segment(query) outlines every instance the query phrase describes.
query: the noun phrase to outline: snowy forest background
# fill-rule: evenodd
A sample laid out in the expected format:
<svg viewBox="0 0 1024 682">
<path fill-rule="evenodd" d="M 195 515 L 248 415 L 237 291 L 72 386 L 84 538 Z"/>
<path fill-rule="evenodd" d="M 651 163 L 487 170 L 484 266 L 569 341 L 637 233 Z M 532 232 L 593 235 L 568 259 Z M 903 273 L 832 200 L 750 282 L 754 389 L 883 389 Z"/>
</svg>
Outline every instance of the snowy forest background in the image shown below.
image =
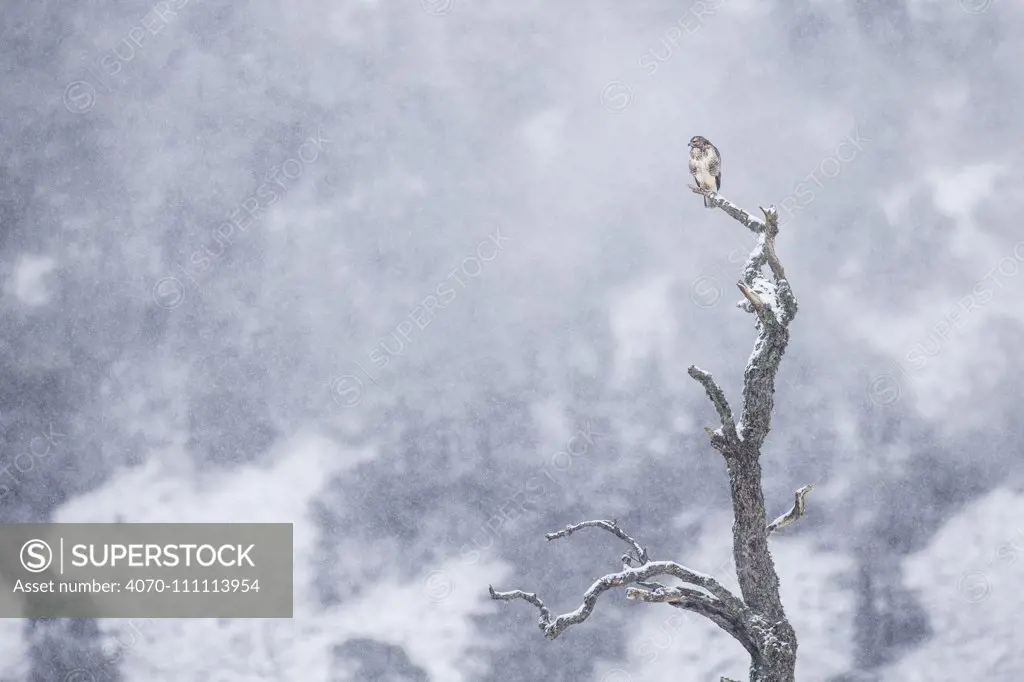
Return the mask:
<svg viewBox="0 0 1024 682">
<path fill-rule="evenodd" d="M 715 372 L 735 403 L 754 334 L 750 317 L 735 309 L 737 279 L 752 238 L 687 190 L 686 140 L 702 133 L 723 152 L 723 195 L 750 210 L 775 202 L 783 219 L 779 250 L 801 305 L 777 391 L 776 416 L 763 461 L 769 516 L 788 509 L 795 487 L 816 482 L 806 518 L 772 540 L 787 610 L 800 638 L 798 679 L 839 682 L 1023 679 L 1024 496 L 1020 396 L 1024 242 L 1020 163 L 1024 5 L 1003 0 L 717 0 L 635 3 L 265 0 L 5 2 L 0 17 L 0 204 L 2 521 L 289 521 L 295 524 L 294 620 L 0 621 L 0 680 L 7 682 L 284 681 L 712 680 L 746 671 L 746 652 L 710 623 L 609 593 L 589 622 L 551 643 L 541 636 L 532 607 L 490 602 L 485 587 L 537 589 L 558 612 L 573 609 L 593 577 L 618 568 L 620 545 L 596 532 L 549 545 L 542 533 L 588 518 L 617 518 L 659 558 L 678 560 L 732 584 L 727 481 L 702 429 L 716 419 L 687 365 Z M 222 227 L 255 203 L 261 212 L 245 229 Z M 442 302 L 425 318 L 422 303 L 432 295 Z"/>
</svg>

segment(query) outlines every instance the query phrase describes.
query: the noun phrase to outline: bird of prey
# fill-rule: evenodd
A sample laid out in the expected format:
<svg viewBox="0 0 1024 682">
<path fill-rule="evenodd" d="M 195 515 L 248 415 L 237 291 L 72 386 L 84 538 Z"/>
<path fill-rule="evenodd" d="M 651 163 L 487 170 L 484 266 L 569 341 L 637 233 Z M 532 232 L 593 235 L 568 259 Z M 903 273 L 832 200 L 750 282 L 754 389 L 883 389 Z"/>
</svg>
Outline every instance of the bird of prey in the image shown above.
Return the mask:
<svg viewBox="0 0 1024 682">
<path fill-rule="evenodd" d="M 707 139 L 699 135 L 693 137 L 689 143 L 690 152 L 689 169 L 697 184 L 700 189 L 715 192 L 719 190 L 721 183 L 721 157 L 717 148 Z M 704 195 L 704 205 L 709 208 L 713 208 L 708 197 Z"/>
</svg>

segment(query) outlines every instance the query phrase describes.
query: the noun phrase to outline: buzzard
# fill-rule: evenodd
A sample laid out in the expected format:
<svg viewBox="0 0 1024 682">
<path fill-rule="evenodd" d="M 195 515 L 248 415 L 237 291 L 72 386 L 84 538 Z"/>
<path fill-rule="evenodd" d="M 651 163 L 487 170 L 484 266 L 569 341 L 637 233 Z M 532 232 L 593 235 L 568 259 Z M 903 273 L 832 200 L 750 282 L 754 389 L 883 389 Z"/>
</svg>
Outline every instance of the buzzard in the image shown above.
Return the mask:
<svg viewBox="0 0 1024 682">
<path fill-rule="evenodd" d="M 715 192 L 719 190 L 721 183 L 721 157 L 717 148 L 707 139 L 699 135 L 694 137 L 689 141 L 690 152 L 689 169 L 699 189 Z M 709 208 L 713 208 L 708 197 L 704 196 L 704 205 Z"/>
</svg>

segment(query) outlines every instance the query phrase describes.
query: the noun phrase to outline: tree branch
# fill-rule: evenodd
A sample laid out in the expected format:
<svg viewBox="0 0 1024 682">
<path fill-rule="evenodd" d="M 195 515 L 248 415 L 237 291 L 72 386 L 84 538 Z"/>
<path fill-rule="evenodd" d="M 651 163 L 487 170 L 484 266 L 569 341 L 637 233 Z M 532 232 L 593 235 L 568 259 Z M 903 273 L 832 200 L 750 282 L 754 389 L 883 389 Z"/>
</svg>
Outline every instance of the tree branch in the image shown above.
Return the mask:
<svg viewBox="0 0 1024 682">
<path fill-rule="evenodd" d="M 643 581 L 659 575 L 671 575 L 686 583 L 703 588 L 722 606 L 722 612 L 727 613 L 741 624 L 746 610 L 743 602 L 712 577 L 692 570 L 673 561 L 647 562 L 639 567 L 625 569 L 619 572 L 606 575 L 596 580 L 584 594 L 582 604 L 575 610 L 552 619 L 548 610 L 541 599 L 535 594 L 517 590 L 499 593 L 489 586 L 491 599 L 502 600 L 522 599 L 536 606 L 541 612 L 539 625 L 547 637 L 554 639 L 571 626 L 583 622 L 591 615 L 601 594 L 615 587 L 621 587 Z"/>
<path fill-rule="evenodd" d="M 689 598 L 701 601 L 707 600 L 710 604 L 713 599 L 703 592 L 690 588 L 678 586 L 659 586 L 654 589 L 641 589 L 637 587 L 626 588 L 625 595 L 626 599 L 655 603 L 670 603 L 679 602 Z"/>
<path fill-rule="evenodd" d="M 708 198 L 710 204 L 714 207 L 719 207 L 729 215 L 749 229 L 752 233 L 759 234 L 765 230 L 765 223 L 718 194 L 709 190 L 704 190 L 693 185 L 687 185 L 694 193 L 699 194 Z"/>
<path fill-rule="evenodd" d="M 647 591 L 634 588 L 627 588 L 625 598 L 654 603 L 668 603 L 674 607 L 696 613 L 709 619 L 740 642 L 752 657 L 758 655 L 756 645 L 751 637 L 746 620 L 750 613 L 744 610 L 743 619 L 737 619 L 733 614 L 722 608 L 721 603 L 699 591 L 683 587 L 664 588 L 660 591 Z"/>
<path fill-rule="evenodd" d="M 702 385 L 715 408 L 721 421 L 721 429 L 717 430 L 726 438 L 729 444 L 736 444 L 739 440 L 732 412 L 724 392 L 716 382 L 711 374 L 692 365 L 688 369 L 688 374 Z M 711 439 L 714 440 L 714 434 Z"/>
<path fill-rule="evenodd" d="M 530 593 L 520 590 L 515 590 L 503 592 L 498 592 L 494 590 L 493 586 L 489 585 L 488 590 L 491 598 L 495 600 L 510 600 L 521 599 L 536 606 L 540 610 L 539 625 L 541 630 L 548 634 L 547 628 L 551 622 L 549 610 L 540 598 L 534 593 Z"/>
<path fill-rule="evenodd" d="M 546 534 L 545 538 L 549 541 L 569 536 L 582 528 L 593 527 L 604 529 L 614 534 L 621 539 L 631 545 L 634 551 L 635 555 L 623 555 L 640 564 L 646 564 L 648 560 L 647 551 L 638 542 L 628 535 L 618 526 L 616 520 L 591 520 L 568 526 L 563 530 Z"/>
<path fill-rule="evenodd" d="M 780 323 L 787 325 L 797 313 L 797 302 L 775 249 L 775 240 L 778 234 L 778 218 L 776 209 L 772 207 L 766 208 L 759 208 L 765 216 L 765 230 L 762 234 L 758 244 L 751 256 L 744 273 L 745 281 L 754 282 L 764 264 L 768 265 L 772 273 L 777 297 L 777 308 L 781 309 L 783 315 L 779 317 Z M 752 260 L 757 255 L 756 265 Z"/>
<path fill-rule="evenodd" d="M 548 638 L 554 639 L 571 626 L 582 622 L 590 616 L 600 595 L 612 588 L 635 584 L 647 588 L 650 594 L 672 589 L 650 581 L 655 576 L 670 575 L 686 583 L 703 589 L 707 593 L 694 590 L 689 593 L 671 592 L 678 598 L 699 594 L 708 599 L 713 599 L 720 617 L 727 615 L 735 620 L 735 627 L 742 629 L 746 608 L 743 602 L 711 576 L 693 570 L 672 561 L 650 562 L 645 548 L 620 528 L 615 521 L 593 520 L 571 525 L 560 531 L 548 533 L 544 536 L 549 540 L 566 537 L 583 528 L 599 528 L 610 532 L 630 544 L 636 556 L 626 554 L 623 558 L 627 564 L 634 559 L 641 565 L 634 567 L 626 565 L 622 571 L 606 575 L 594 582 L 584 594 L 583 603 L 574 611 L 552 618 L 546 605 L 536 594 L 518 590 L 498 592 L 489 585 L 489 593 L 492 599 L 506 601 L 519 599 L 531 603 L 540 610 L 539 626 Z"/>
<path fill-rule="evenodd" d="M 795 491 L 795 497 L 794 506 L 786 513 L 780 516 L 767 526 L 766 533 L 770 535 L 777 530 L 793 524 L 803 516 L 805 512 L 805 498 L 814 488 L 813 483 L 800 488 Z"/>
<path fill-rule="evenodd" d="M 788 325 L 796 315 L 797 303 L 775 250 L 774 240 L 778 233 L 777 211 L 773 207 L 761 209 L 765 216 L 765 227 L 744 268 L 743 281 L 740 287 L 750 304 L 750 309 L 757 314 L 757 339 L 745 370 L 743 395 L 744 403 L 739 430 L 741 438 L 753 450 L 758 450 L 769 433 L 773 406 L 775 378 L 789 339 Z M 775 281 L 770 281 L 763 275 L 762 270 L 767 263 Z"/>
<path fill-rule="evenodd" d="M 752 636 L 748 626 L 744 623 L 743 627 L 739 627 L 734 619 L 721 612 L 715 604 L 709 604 L 690 598 L 686 598 L 670 604 L 674 607 L 702 615 L 713 622 L 739 642 L 747 651 L 751 658 L 756 660 L 759 656 L 757 645 Z"/>
</svg>

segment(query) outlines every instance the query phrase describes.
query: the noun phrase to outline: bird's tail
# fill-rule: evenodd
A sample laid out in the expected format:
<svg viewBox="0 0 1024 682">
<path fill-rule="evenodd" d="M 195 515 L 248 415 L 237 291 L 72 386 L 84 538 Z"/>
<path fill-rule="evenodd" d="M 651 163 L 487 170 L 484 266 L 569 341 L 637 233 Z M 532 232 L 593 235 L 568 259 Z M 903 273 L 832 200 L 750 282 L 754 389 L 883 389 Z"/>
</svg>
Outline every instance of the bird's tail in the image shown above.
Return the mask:
<svg viewBox="0 0 1024 682">
<path fill-rule="evenodd" d="M 709 197 L 705 195 L 703 198 L 704 202 L 704 206 L 707 208 L 714 208 L 714 206 L 712 205 Z"/>
</svg>

